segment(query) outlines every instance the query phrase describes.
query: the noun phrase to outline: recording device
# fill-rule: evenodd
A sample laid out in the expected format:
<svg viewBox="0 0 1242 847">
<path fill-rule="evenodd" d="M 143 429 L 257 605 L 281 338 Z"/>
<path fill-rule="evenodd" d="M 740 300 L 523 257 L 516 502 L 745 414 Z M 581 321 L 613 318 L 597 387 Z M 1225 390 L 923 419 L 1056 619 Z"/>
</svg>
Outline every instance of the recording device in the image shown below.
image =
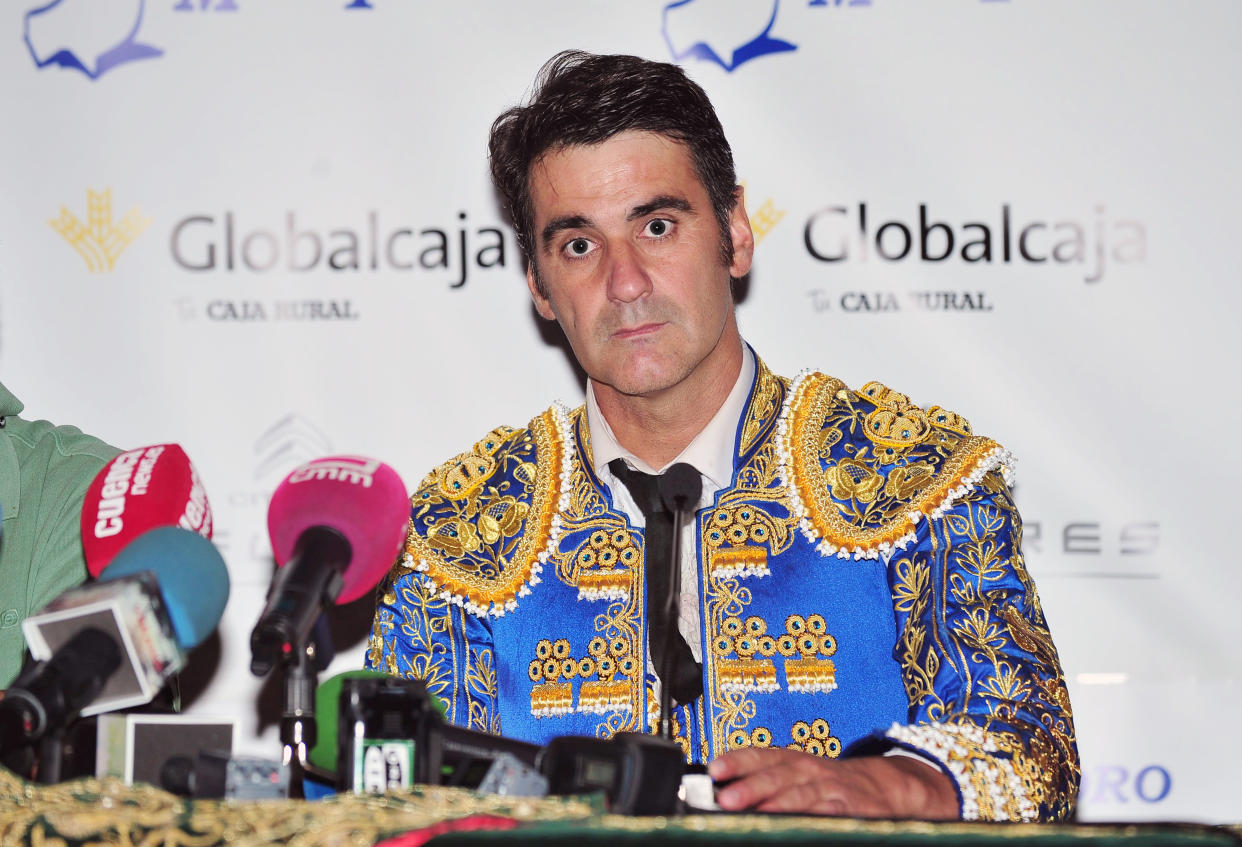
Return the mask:
<svg viewBox="0 0 1242 847">
<path fill-rule="evenodd" d="M 152 528 L 177 526 L 211 539 L 213 526 L 211 509 L 199 477 L 184 450 L 178 444 L 159 444 L 127 451 L 116 456 L 100 470 L 86 491 L 81 517 L 81 535 L 88 573 L 97 578 L 129 544 Z"/>
<path fill-rule="evenodd" d="M 108 642 L 118 653 L 119 663 L 99 689 L 81 705 L 80 714 L 87 716 L 150 702 L 166 680 L 185 665 L 185 653 L 199 644 L 214 630 L 221 617 L 229 595 L 228 571 L 213 543 L 194 532 L 176 527 L 163 527 L 146 532 L 123 550 L 94 582 L 65 592 L 41 611 L 23 621 L 23 629 L 33 658 L 50 662 L 68 661 L 60 656 L 72 646 L 87 642 L 96 650 L 99 642 Z M 14 683 L 0 704 L 0 712 L 30 701 L 21 694 L 14 698 L 15 690 L 42 697 L 28 687 L 41 672 L 35 664 Z M 61 672 L 62 685 L 69 691 L 81 683 L 81 674 L 98 672 L 88 663 L 70 665 L 79 670 Z"/>
<path fill-rule="evenodd" d="M 364 595 L 389 571 L 405 538 L 409 507 L 405 488 L 395 470 L 380 462 L 356 456 L 334 456 L 309 462 L 294 470 L 277 488 L 269 505 L 268 528 L 278 569 L 271 586 L 266 605 L 251 635 L 252 673 L 262 677 L 307 641 L 309 632 L 326 605 L 347 603 Z"/>
<path fill-rule="evenodd" d="M 238 729 L 237 718 L 216 718 L 178 714 L 128 712 L 100 715 L 96 723 L 93 775 L 99 778 L 114 777 L 129 785 L 139 782 L 160 785 L 175 793 L 188 793 L 175 790 L 183 784 L 165 781 L 166 772 L 188 774 L 191 778 L 195 771 L 195 761 L 200 752 L 207 750 L 219 752 L 228 757 L 234 748 Z"/>
<path fill-rule="evenodd" d="M 448 724 L 422 681 L 354 671 L 331 679 L 320 688 L 319 707 L 325 725 L 331 722 L 334 700 L 337 705 L 335 759 L 322 743 L 314 752 L 317 766 L 336 773 L 340 790 L 358 793 L 397 791 L 415 784 L 449 785 L 512 796 L 534 796 L 604 792 L 614 813 L 640 815 L 671 814 L 679 809 L 678 793 L 686 761 L 679 745 L 649 734 L 620 733 L 609 739 L 570 736 L 555 738 L 545 747 Z"/>
<path fill-rule="evenodd" d="M 536 745 L 462 728 L 444 722 L 439 699 L 429 695 L 422 681 L 389 676 L 371 671 L 352 671 L 332 677 L 315 694 L 323 734 L 310 755 L 312 763 L 321 770 L 335 774 L 339 790 L 357 793 L 381 793 L 403 789 L 415 784 L 446 785 L 480 789 L 491 774 L 493 792 L 526 796 L 546 794 L 546 783 L 535 767 L 540 748 Z M 500 781 L 493 771 L 498 760 L 502 763 L 495 773 L 505 772 L 507 778 Z"/>
<path fill-rule="evenodd" d="M 289 768 L 280 762 L 250 756 L 231 756 L 227 750 L 203 750 L 195 756 L 182 755 L 169 758 L 160 769 L 158 784 L 166 790 L 180 796 L 210 799 L 247 800 L 282 799 L 288 795 Z"/>
<path fill-rule="evenodd" d="M 39 742 L 39 781 L 49 784 L 59 782 L 64 761 L 66 729 L 75 718 L 148 702 L 170 676 L 184 665 L 184 652 L 196 645 L 217 626 L 228 596 L 228 578 L 225 564 L 209 541 L 195 533 L 172 526 L 149 531 L 132 543 L 102 572 L 98 582 L 65 592 L 40 613 L 26 619 L 22 625 L 32 654 L 38 661 L 16 679 L 0 702 L 0 750 L 11 763 L 24 756 L 22 768 L 30 766 L 30 746 Z"/>
<path fill-rule="evenodd" d="M 679 745 L 663 737 L 638 733 L 618 733 L 609 739 L 572 736 L 554 737 L 544 749 L 540 761 L 540 770 L 548 776 L 548 794 L 580 794 L 605 792 L 611 813 L 634 815 L 669 815 L 679 810 L 679 789 L 686 766 L 684 753 Z"/>
</svg>

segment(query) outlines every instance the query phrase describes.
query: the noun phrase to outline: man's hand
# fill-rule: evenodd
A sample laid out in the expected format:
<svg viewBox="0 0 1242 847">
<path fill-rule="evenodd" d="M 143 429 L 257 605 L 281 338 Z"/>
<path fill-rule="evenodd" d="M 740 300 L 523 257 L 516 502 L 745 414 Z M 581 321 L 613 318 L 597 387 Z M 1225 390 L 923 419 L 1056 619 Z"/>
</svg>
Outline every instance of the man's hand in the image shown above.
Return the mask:
<svg viewBox="0 0 1242 847">
<path fill-rule="evenodd" d="M 959 817 L 958 798 L 951 778 L 933 766 L 907 757 L 869 756 L 838 760 L 821 758 L 795 750 L 764 748 L 746 748 L 730 752 L 711 762 L 707 771 L 717 782 L 733 780 L 717 792 L 717 802 L 723 809 L 803 813 L 839 816 L 936 820 L 953 820 Z"/>
</svg>

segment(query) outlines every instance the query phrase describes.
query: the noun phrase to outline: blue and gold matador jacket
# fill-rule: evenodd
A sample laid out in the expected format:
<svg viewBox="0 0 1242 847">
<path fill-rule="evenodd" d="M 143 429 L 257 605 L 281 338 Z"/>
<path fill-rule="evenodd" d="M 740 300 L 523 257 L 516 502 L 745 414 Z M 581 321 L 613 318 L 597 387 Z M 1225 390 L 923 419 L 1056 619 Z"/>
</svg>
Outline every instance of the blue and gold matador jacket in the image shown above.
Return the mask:
<svg viewBox="0 0 1242 847">
<path fill-rule="evenodd" d="M 937 407 L 924 410 L 876 382 L 856 393 L 834 378 L 810 371 L 791 381 L 774 375 L 761 362 L 736 437 L 734 479 L 697 518 L 703 697 L 674 711 L 674 729 L 690 761 L 705 761 L 738 746 L 783 746 L 830 758 L 883 744 L 907 747 L 937 762 L 956 782 L 964 819 L 1064 819 L 1074 808 L 1079 772 L 1069 699 L 1057 655 L 1020 551 L 1021 525 L 1006 482 L 1011 458 L 996 442 L 972 434 L 964 418 Z M 557 405 L 535 418 L 526 429 L 499 428 L 428 475 L 414 495 L 406 552 L 383 585 L 367 658 L 370 667 L 424 679 L 456 724 L 540 743 L 559 735 L 609 736 L 620 731 L 653 731 L 659 715 L 648 658 L 641 530 L 630 525 L 594 474 L 585 411 Z"/>
</svg>

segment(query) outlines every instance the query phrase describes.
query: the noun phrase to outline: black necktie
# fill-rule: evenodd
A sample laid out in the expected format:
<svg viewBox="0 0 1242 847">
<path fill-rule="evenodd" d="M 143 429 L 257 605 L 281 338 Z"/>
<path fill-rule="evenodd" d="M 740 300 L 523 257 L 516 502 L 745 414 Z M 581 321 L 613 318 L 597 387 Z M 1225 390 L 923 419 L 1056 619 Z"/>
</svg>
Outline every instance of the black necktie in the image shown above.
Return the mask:
<svg viewBox="0 0 1242 847">
<path fill-rule="evenodd" d="M 668 557 L 673 541 L 674 515 L 665 507 L 658 489 L 659 477 L 632 469 L 620 458 L 608 463 L 613 475 L 626 486 L 645 518 L 644 570 L 647 587 L 649 642 L 651 658 L 658 668 L 670 639 L 672 640 L 673 664 L 672 680 L 662 680 L 678 704 L 688 704 L 703 693 L 700 663 L 695 661 L 688 645 L 679 632 L 675 606 L 671 610 L 666 602 L 671 592 L 673 562 Z"/>
</svg>

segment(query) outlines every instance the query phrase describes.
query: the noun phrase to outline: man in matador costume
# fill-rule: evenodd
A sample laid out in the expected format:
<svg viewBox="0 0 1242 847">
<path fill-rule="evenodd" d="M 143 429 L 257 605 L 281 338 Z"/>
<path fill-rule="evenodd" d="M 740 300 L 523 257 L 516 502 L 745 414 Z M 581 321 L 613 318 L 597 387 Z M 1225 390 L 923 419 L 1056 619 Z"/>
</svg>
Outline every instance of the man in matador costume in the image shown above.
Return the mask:
<svg viewBox="0 0 1242 847">
<path fill-rule="evenodd" d="M 1021 551 L 1021 523 L 1008 489 L 1013 461 L 1000 444 L 973 433 L 965 418 L 872 382 L 857 390 L 822 372 L 774 375 L 739 335 L 731 285 L 750 270 L 754 242 L 728 144 L 707 95 L 676 66 L 630 57 L 564 53 L 545 65 L 530 102 L 498 117 L 489 143 L 493 178 L 513 218 L 536 310 L 560 324 L 589 380 L 585 406 L 553 405 L 522 428 L 499 427 L 427 476 L 414 494 L 406 551 L 382 586 L 367 660 L 370 667 L 426 681 L 455 724 L 540 743 L 557 736 L 653 731 L 660 716 L 655 657 L 674 652 L 671 723 L 689 761 L 709 763 L 721 807 L 886 817 L 1053 820 L 1071 815 L 1080 778 L 1071 712 L 1060 664 Z M 645 476 L 684 461 L 704 483 L 697 512 L 683 529 L 680 610 L 676 622 L 660 617 L 670 580 L 648 567 L 645 543 L 666 520 Z"/>
</svg>

